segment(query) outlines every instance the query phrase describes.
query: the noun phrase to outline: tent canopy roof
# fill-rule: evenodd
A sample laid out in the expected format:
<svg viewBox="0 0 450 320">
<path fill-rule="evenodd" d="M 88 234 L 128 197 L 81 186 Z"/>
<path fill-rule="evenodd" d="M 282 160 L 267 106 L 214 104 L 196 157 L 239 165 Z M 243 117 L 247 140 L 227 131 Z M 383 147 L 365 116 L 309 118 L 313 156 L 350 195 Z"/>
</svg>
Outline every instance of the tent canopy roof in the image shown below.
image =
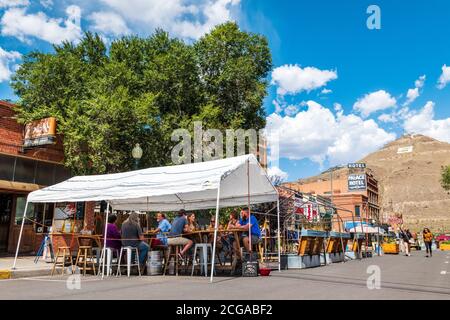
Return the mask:
<svg viewBox="0 0 450 320">
<path fill-rule="evenodd" d="M 218 189 L 220 184 L 220 207 L 227 207 L 243 205 L 248 203 L 248 190 L 247 177 L 249 178 L 250 190 L 250 204 L 278 201 L 278 192 L 271 183 L 266 173 L 262 168 L 254 155 L 246 155 L 237 157 L 205 162 L 173 166 L 154 168 L 114 174 L 83 176 L 77 176 L 55 185 L 30 193 L 27 201 L 37 203 L 98 201 L 105 200 L 110 202 L 114 209 L 119 210 L 164 211 L 173 211 L 181 209 L 192 210 L 212 208 L 216 206 Z"/>
</svg>

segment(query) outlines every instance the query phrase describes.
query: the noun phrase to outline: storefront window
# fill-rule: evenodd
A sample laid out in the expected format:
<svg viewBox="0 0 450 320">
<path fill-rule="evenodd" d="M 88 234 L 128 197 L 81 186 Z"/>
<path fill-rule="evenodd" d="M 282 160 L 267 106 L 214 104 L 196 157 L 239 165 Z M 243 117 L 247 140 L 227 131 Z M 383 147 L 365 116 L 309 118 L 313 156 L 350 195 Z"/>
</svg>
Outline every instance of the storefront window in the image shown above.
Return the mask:
<svg viewBox="0 0 450 320">
<path fill-rule="evenodd" d="M 356 217 L 360 217 L 360 207 L 361 206 L 357 205 L 355 207 L 355 215 Z"/>
<path fill-rule="evenodd" d="M 53 231 L 58 232 L 68 233 L 75 232 L 75 233 L 80 232 L 83 228 L 84 224 L 84 220 L 85 204 L 81 203 L 68 202 L 66 203 L 60 203 L 55 205 Z"/>
<path fill-rule="evenodd" d="M 24 158 L 19 158 L 19 156 L 16 160 L 16 163 L 14 175 L 14 181 L 21 182 L 30 183 L 34 183 L 35 177 L 36 161 Z"/>
<path fill-rule="evenodd" d="M 38 233 L 48 233 L 49 231 L 49 227 L 51 227 L 53 222 L 54 205 L 52 204 L 36 204 L 35 207 L 35 232 Z"/>
<path fill-rule="evenodd" d="M 14 165 L 15 159 L 16 158 L 7 156 L 1 155 L 0 156 L 0 180 L 5 180 L 9 181 L 12 180 L 14 169 Z"/>
<path fill-rule="evenodd" d="M 17 225 L 21 225 L 22 223 L 25 208 L 26 202 L 26 197 L 24 196 L 19 196 L 16 198 L 15 219 L 15 224 Z M 25 222 L 23 223 L 26 225 L 31 225 L 35 219 L 34 203 L 29 203 L 28 205 Z"/>
</svg>

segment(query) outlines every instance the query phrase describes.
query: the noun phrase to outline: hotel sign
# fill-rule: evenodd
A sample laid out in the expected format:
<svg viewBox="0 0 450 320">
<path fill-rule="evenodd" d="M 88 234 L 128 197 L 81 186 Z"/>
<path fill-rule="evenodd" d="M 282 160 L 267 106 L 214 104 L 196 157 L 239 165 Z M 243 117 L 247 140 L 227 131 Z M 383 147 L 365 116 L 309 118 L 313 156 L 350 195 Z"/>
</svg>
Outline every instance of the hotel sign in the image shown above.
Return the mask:
<svg viewBox="0 0 450 320">
<path fill-rule="evenodd" d="M 25 125 L 24 146 L 25 148 L 51 144 L 54 144 L 56 140 L 56 119 L 53 117 L 43 119 L 34 121 Z"/>
<path fill-rule="evenodd" d="M 365 191 L 367 188 L 366 179 L 366 175 L 364 174 L 353 174 L 348 176 L 348 190 L 351 191 Z"/>
<path fill-rule="evenodd" d="M 364 163 L 349 163 L 348 166 L 348 168 L 353 169 L 359 168 L 362 169 L 366 168 L 366 164 Z"/>
</svg>

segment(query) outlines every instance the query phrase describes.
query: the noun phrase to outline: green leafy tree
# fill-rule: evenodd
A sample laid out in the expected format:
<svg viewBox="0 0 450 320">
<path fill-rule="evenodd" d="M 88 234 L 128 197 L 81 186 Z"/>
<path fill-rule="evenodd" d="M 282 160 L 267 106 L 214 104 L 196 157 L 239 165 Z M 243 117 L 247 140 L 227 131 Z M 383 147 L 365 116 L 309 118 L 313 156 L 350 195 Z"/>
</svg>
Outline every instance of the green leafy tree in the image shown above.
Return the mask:
<svg viewBox="0 0 450 320">
<path fill-rule="evenodd" d="M 450 191 L 450 166 L 447 166 L 442 168 L 442 175 L 441 184 L 443 188 L 447 191 Z"/>
<path fill-rule="evenodd" d="M 95 174 L 119 172 L 129 170 L 133 167 L 131 151 L 135 143 L 140 143 L 145 152 L 141 161 L 141 167 L 169 165 L 171 161 L 170 153 L 173 146 L 171 135 L 174 130 L 180 128 L 193 129 L 193 122 L 199 120 L 204 121 L 204 128 L 249 128 L 260 129 L 265 126 L 265 117 L 262 105 L 267 89 L 266 77 L 271 67 L 271 56 L 265 37 L 240 31 L 235 23 L 227 23 L 218 26 L 196 43 L 188 44 L 171 36 L 162 30 L 158 30 L 148 38 L 129 36 L 114 40 L 108 48 L 99 35 L 87 33 L 78 44 L 66 42 L 54 47 L 54 53 L 33 52 L 25 56 L 23 62 L 12 80 L 12 87 L 20 98 L 18 112 L 21 123 L 50 116 L 56 117 L 58 122 L 58 133 L 64 137 L 65 163 L 75 174 Z"/>
</svg>

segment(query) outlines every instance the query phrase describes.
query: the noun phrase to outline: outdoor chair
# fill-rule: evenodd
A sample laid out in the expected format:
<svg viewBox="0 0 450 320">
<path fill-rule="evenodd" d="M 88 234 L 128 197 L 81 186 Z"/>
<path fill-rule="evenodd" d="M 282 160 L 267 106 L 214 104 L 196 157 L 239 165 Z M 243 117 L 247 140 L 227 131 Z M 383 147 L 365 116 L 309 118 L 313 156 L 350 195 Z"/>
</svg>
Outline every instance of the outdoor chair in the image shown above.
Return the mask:
<svg viewBox="0 0 450 320">
<path fill-rule="evenodd" d="M 103 256 L 105 251 L 106 251 L 105 264 L 106 272 L 106 276 L 110 276 L 112 273 L 112 267 L 116 266 L 116 268 L 119 264 L 119 250 L 112 248 L 105 248 L 105 250 L 102 250 L 101 253 L 99 261 L 99 270 L 98 275 L 103 275 L 103 271 L 104 269 L 102 263 L 103 265 Z M 113 262 L 114 256 L 114 254 L 117 258 L 117 259 L 115 263 Z"/>
<path fill-rule="evenodd" d="M 131 267 L 136 266 L 137 266 L 139 276 L 141 276 L 141 273 L 139 259 L 139 251 L 137 247 L 133 247 L 127 246 L 121 248 L 119 257 L 116 276 L 121 276 L 121 266 L 124 249 L 126 252 L 127 274 L 128 277 L 130 277 Z M 133 253 L 134 255 L 134 259 L 135 259 L 133 264 Z"/>
<path fill-rule="evenodd" d="M 83 237 L 81 236 L 77 238 L 78 246 L 78 250 L 75 265 L 75 267 L 79 267 L 81 272 L 82 271 L 84 276 L 86 275 L 86 271 L 92 271 L 95 276 L 96 272 L 96 266 L 95 268 L 96 261 L 96 257 L 93 253 L 93 244 L 94 240 L 89 237 Z"/>
<path fill-rule="evenodd" d="M 199 256 L 200 260 L 199 267 L 200 265 L 200 274 L 204 273 L 205 277 L 209 276 L 208 275 L 208 265 L 212 265 L 212 260 L 211 258 L 211 262 L 208 262 L 208 257 L 211 256 L 212 258 L 213 251 L 212 245 L 208 243 L 204 243 L 202 244 L 195 244 L 193 257 L 192 268 L 191 276 L 193 276 L 194 272 L 197 255 L 197 252 L 200 250 Z M 219 254 L 217 251 L 216 255 L 220 264 L 221 264 Z M 208 253 L 209 250 L 210 256 Z"/>
<path fill-rule="evenodd" d="M 54 264 L 51 273 L 52 277 L 54 273 L 57 266 L 62 268 L 61 274 L 64 275 L 65 268 L 67 263 L 70 263 L 71 271 L 72 273 L 73 271 L 73 262 L 70 247 L 63 246 L 65 247 L 58 247 L 58 249 L 55 258 Z"/>
<path fill-rule="evenodd" d="M 182 249 L 185 245 L 169 245 L 168 248 L 168 253 L 166 257 L 167 258 L 164 265 L 164 271 L 163 273 L 165 277 L 167 270 L 172 257 L 175 261 L 175 273 L 177 277 L 179 273 L 179 266 L 184 264 L 185 264 L 185 268 L 187 271 L 187 266 L 188 262 L 186 258 L 186 257 L 182 260 L 180 262 L 179 258 L 179 254 Z"/>
</svg>

